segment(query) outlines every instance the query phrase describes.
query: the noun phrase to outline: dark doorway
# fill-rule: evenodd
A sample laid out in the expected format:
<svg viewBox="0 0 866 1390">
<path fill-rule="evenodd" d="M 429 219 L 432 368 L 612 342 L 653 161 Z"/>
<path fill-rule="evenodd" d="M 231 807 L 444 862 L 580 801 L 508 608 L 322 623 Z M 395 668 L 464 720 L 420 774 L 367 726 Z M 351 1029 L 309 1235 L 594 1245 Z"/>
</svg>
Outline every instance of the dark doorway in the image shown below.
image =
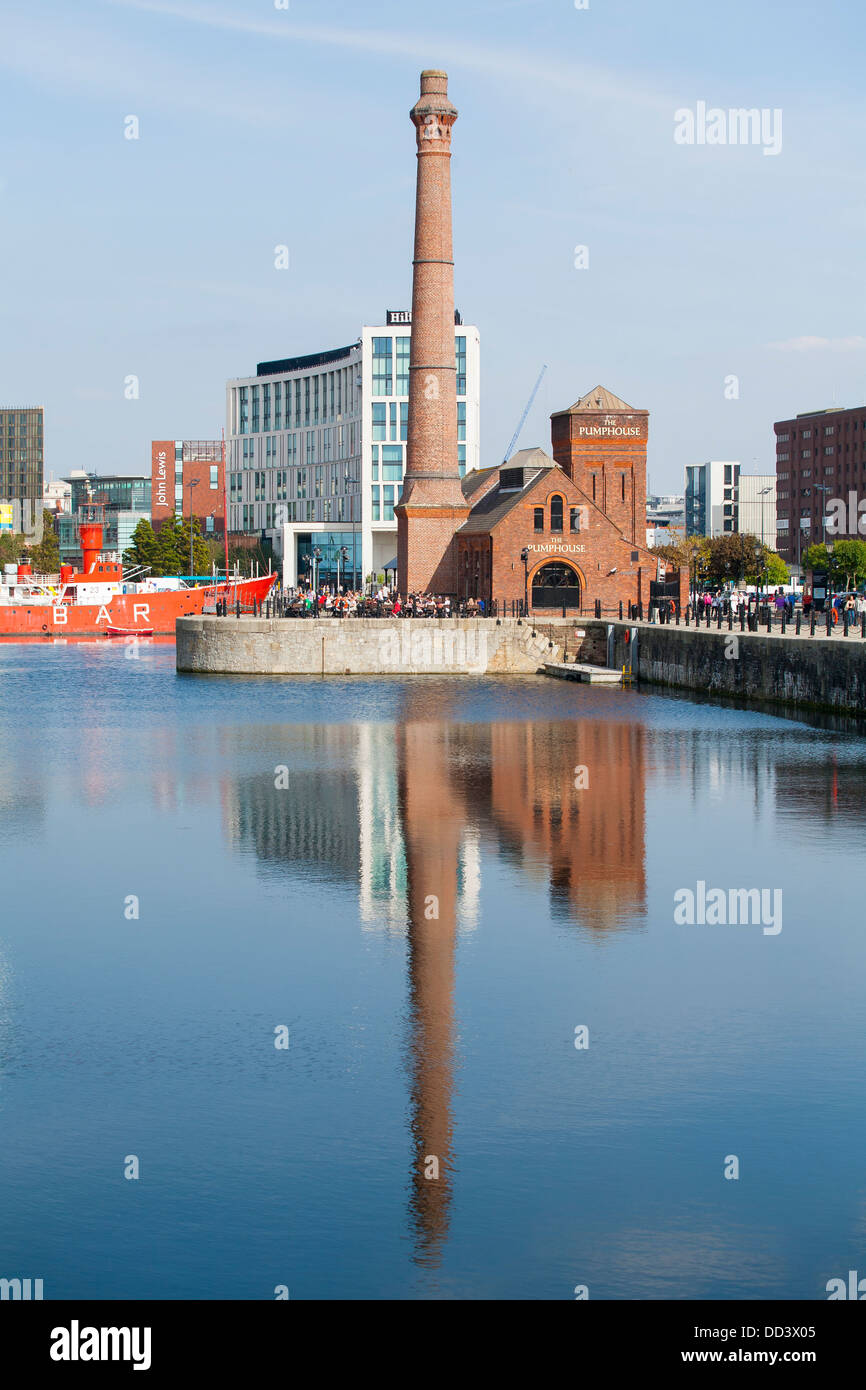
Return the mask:
<svg viewBox="0 0 866 1390">
<path fill-rule="evenodd" d="M 580 608 L 581 597 L 580 582 L 576 572 L 567 564 L 560 562 L 552 562 L 545 565 L 533 576 L 531 598 L 533 608 Z"/>
</svg>

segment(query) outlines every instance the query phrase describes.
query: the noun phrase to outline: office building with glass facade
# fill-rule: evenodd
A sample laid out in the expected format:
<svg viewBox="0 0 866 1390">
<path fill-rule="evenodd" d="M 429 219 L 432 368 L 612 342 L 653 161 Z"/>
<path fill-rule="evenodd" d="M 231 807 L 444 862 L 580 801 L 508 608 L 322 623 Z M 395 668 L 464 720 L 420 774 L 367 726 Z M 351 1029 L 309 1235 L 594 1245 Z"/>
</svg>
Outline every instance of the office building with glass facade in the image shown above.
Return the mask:
<svg viewBox="0 0 866 1390">
<path fill-rule="evenodd" d="M 271 540 L 282 567 L 284 584 L 293 585 L 307 579 L 314 558 L 321 583 L 339 583 L 358 588 L 371 576 L 393 569 L 396 562 L 397 523 L 394 514 L 406 465 L 411 315 L 408 311 L 389 311 L 384 325 L 363 327 L 359 340 L 345 347 L 299 357 L 259 363 L 255 377 L 231 380 L 227 386 L 227 452 L 229 531 Z M 480 402 L 480 346 L 478 328 L 463 324 L 455 314 L 455 362 L 457 378 L 458 464 L 461 475 L 479 468 Z"/>
<path fill-rule="evenodd" d="M 42 538 L 44 469 L 43 436 L 44 420 L 42 407 L 9 407 L 0 407 L 0 507 L 0 528 L 25 535 L 28 541 L 38 541 Z"/>
</svg>

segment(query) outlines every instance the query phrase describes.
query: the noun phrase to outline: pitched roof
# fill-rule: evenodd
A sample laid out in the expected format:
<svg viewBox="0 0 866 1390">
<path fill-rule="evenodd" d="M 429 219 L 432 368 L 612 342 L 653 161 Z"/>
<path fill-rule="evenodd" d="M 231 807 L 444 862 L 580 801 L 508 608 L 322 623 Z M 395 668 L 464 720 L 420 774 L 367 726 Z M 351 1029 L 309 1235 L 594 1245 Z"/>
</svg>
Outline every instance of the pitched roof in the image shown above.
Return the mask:
<svg viewBox="0 0 866 1390">
<path fill-rule="evenodd" d="M 620 411 L 631 412 L 636 409 L 631 406 L 605 388 L 599 385 L 576 401 L 568 410 L 556 412 L 558 414 L 567 414 L 586 411 L 615 412 Z"/>
<path fill-rule="evenodd" d="M 498 472 L 498 467 L 494 466 L 489 468 L 473 470 L 465 475 L 461 481 L 461 485 L 464 496 L 468 498 L 477 490 L 482 483 L 490 479 L 490 476 Z"/>
<path fill-rule="evenodd" d="M 487 533 L 500 522 L 515 505 L 525 498 L 545 471 L 559 467 L 541 448 L 520 450 L 498 469 L 484 470 L 485 476 L 489 478 L 491 472 L 499 473 L 501 468 L 524 468 L 524 486 L 516 490 L 501 490 L 499 480 L 482 495 L 472 508 L 468 518 L 458 529 L 457 534 Z"/>
</svg>

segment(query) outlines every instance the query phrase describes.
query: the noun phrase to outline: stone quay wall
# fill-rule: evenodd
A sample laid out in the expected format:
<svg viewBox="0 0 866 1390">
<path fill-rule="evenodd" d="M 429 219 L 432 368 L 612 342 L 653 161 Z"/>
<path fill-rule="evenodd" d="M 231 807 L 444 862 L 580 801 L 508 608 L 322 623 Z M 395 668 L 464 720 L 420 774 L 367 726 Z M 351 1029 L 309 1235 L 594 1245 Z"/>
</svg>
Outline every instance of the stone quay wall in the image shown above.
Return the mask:
<svg viewBox="0 0 866 1390">
<path fill-rule="evenodd" d="M 866 642 L 858 636 L 818 637 L 741 632 L 736 624 L 731 631 L 723 624 L 722 629 L 616 622 L 614 626 L 614 667 L 628 666 L 630 652 L 633 672 L 640 682 L 852 715 L 866 715 Z M 605 625 L 595 622 L 585 624 L 587 632 Z M 634 646 L 625 634 L 637 632 Z"/>
<path fill-rule="evenodd" d="M 851 715 L 866 715 L 866 641 L 859 637 L 815 637 L 743 632 L 737 630 L 555 617 L 542 620 L 456 618 L 376 619 L 304 619 L 220 618 L 205 615 L 177 620 L 177 668 L 179 672 L 332 676 L 353 675 L 467 675 L 530 674 L 542 671 L 545 663 L 576 660 L 607 666 L 609 635 L 613 634 L 612 668 L 630 667 L 637 680 L 655 685 Z"/>
<path fill-rule="evenodd" d="M 586 625 L 572 619 L 552 618 L 537 623 L 531 620 L 462 618 L 362 619 L 237 618 L 205 616 L 178 619 L 176 630 L 176 670 L 189 673 L 336 675 L 427 675 L 528 674 L 541 670 L 545 662 L 562 660 L 565 654 L 572 656 L 584 637 Z"/>
</svg>

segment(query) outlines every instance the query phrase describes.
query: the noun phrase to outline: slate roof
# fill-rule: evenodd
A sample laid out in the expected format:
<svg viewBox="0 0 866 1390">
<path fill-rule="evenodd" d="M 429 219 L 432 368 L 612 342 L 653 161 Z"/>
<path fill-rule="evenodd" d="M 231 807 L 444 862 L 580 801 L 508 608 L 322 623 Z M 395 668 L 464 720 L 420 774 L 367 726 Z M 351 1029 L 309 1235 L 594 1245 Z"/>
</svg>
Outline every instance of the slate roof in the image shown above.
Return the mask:
<svg viewBox="0 0 866 1390">
<path fill-rule="evenodd" d="M 501 468 L 524 468 L 524 485 L 521 489 L 501 491 L 498 482 L 485 493 L 472 508 L 469 517 L 457 530 L 458 535 L 486 533 L 496 526 L 514 506 L 523 500 L 544 472 L 557 466 L 552 458 L 539 448 L 520 450 L 499 468 L 483 470 L 484 477 L 489 479 L 491 472 L 500 472 Z M 471 496 L 465 485 L 472 475 L 468 475 L 464 480 L 464 493 L 468 501 Z"/>
<path fill-rule="evenodd" d="M 560 415 L 589 411 L 610 412 L 632 412 L 636 409 L 608 390 L 604 386 L 599 385 L 576 401 L 573 405 L 566 410 L 554 413 Z"/>
</svg>

